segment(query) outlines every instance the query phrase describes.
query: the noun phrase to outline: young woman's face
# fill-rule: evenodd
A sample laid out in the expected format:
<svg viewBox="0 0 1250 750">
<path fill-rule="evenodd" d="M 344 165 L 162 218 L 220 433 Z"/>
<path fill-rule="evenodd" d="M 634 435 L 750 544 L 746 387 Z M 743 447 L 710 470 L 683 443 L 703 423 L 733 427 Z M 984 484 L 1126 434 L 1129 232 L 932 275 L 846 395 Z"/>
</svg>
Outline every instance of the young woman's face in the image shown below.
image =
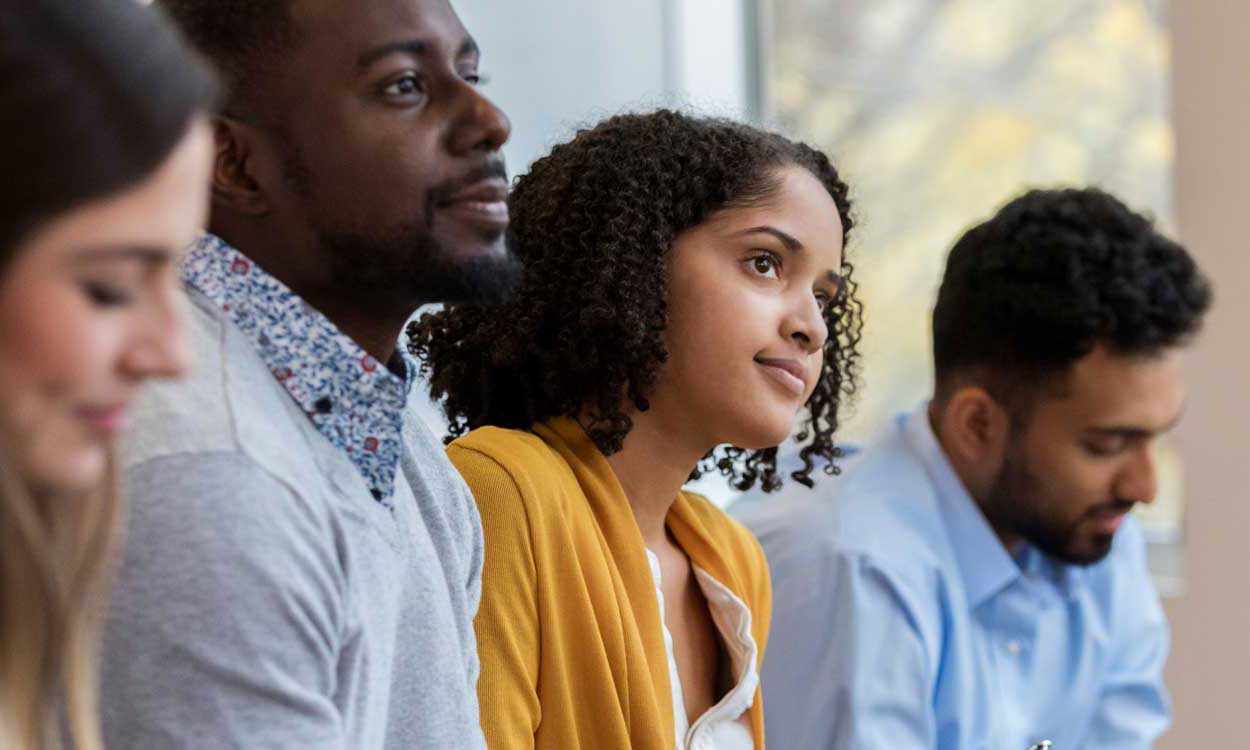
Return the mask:
<svg viewBox="0 0 1250 750">
<path fill-rule="evenodd" d="M 804 168 L 790 167 L 779 170 L 780 188 L 772 198 L 759 206 L 723 211 L 677 237 L 670 257 L 669 320 L 664 339 L 670 355 L 651 398 L 653 408 L 681 422 L 674 429 L 701 431 L 699 438 L 709 447 L 727 443 L 752 450 L 780 444 L 790 433 L 795 417 L 813 391 L 822 368 L 824 345 L 829 334 L 822 314 L 840 288 L 843 232 L 836 204 L 820 181 Z"/>
<path fill-rule="evenodd" d="M 146 378 L 179 376 L 186 367 L 188 358 L 181 332 L 181 289 L 177 266 L 182 253 L 206 218 L 212 149 L 210 125 L 198 118 L 177 148 L 156 171 L 139 184 L 75 208 L 49 221 L 15 248 L 0 278 L 0 428 L 17 469 L 36 491 L 76 491 L 89 488 L 102 478 L 111 445 L 127 420 L 127 408 L 139 386 Z"/>
</svg>

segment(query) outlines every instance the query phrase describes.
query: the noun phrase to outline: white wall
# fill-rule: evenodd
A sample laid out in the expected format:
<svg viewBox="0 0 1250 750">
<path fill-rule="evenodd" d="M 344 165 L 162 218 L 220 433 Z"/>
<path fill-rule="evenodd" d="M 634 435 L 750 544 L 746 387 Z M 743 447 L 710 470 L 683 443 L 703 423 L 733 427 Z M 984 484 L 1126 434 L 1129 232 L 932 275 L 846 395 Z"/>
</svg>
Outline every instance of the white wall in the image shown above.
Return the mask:
<svg viewBox="0 0 1250 750">
<path fill-rule="evenodd" d="M 742 118 L 750 111 L 750 81 L 754 72 L 749 70 L 751 34 L 744 6 L 752 5 L 741 0 L 674 0 L 670 6 L 670 30 L 672 69 L 669 80 L 672 96 L 704 112 Z"/>
<path fill-rule="evenodd" d="M 581 127 L 618 112 L 662 106 L 697 106 L 701 111 L 742 118 L 749 110 L 750 59 L 744 11 L 750 0 L 452 0 L 453 5 L 482 50 L 481 71 L 487 80 L 484 90 L 511 119 L 514 133 L 504 150 L 512 176 L 523 172 L 528 164 Z M 429 403 L 423 411 L 428 425 L 441 436 L 446 424 L 438 408 Z M 704 490 L 718 496 L 723 493 L 714 485 Z"/>
<path fill-rule="evenodd" d="M 1178 0 L 1172 4 L 1174 44 L 1174 110 L 1177 144 L 1176 193 L 1180 236 L 1215 282 L 1215 304 L 1189 361 L 1190 403 L 1178 434 L 1187 469 L 1187 591 L 1167 604 L 1175 638 L 1167 675 L 1176 703 L 1176 728 L 1160 745 L 1161 750 L 1183 750 L 1246 746 L 1247 677 L 1250 673 L 1250 592 L 1246 572 L 1250 567 L 1250 500 L 1246 497 L 1250 482 L 1250 412 L 1245 391 L 1250 380 L 1250 347 L 1247 343 L 1247 323 L 1250 319 L 1250 262 L 1244 226 L 1250 192 L 1247 180 L 1250 168 L 1250 45 L 1250 3 Z"/>
<path fill-rule="evenodd" d="M 485 90 L 512 119 L 514 135 L 505 150 L 512 173 L 520 173 L 528 163 L 571 134 L 576 127 L 624 110 L 693 104 L 720 114 L 743 116 L 748 110 L 748 61 L 742 0 L 451 0 L 483 51 L 482 72 L 490 79 Z"/>
</svg>

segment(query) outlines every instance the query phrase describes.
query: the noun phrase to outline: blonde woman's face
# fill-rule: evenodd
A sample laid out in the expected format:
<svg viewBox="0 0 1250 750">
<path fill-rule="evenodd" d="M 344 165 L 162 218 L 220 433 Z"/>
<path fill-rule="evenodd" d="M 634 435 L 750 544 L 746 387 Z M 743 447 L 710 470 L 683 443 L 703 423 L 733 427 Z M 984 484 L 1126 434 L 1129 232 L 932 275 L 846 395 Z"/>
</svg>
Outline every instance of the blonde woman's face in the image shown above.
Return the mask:
<svg viewBox="0 0 1250 750">
<path fill-rule="evenodd" d="M 86 489 L 101 479 L 112 444 L 128 422 L 128 410 L 139 386 L 149 378 L 179 377 L 189 364 L 181 327 L 182 294 L 177 263 L 206 218 L 213 138 L 208 123 L 198 118 L 174 152 L 141 183 L 75 208 L 44 225 L 16 248 L 0 279 L 0 422 L 17 468 L 35 490 L 68 491 Z"/>
</svg>

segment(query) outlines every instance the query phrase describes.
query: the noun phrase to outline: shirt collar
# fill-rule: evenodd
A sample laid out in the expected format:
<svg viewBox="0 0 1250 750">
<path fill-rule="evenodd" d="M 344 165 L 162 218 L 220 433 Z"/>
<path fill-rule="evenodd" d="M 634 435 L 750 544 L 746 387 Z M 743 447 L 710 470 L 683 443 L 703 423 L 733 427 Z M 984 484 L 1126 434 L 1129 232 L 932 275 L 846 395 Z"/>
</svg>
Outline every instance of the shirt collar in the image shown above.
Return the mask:
<svg viewBox="0 0 1250 750">
<path fill-rule="evenodd" d="M 317 428 L 334 445 L 345 453 L 362 475 L 376 501 L 391 509 L 396 475 L 402 450 L 403 417 L 416 369 L 399 348 L 395 365 L 404 375 L 397 375 L 379 362 L 282 283 L 218 237 L 206 233 L 190 247 L 183 269 L 184 282 L 213 301 L 250 341 L 264 363 Z"/>
<path fill-rule="evenodd" d="M 955 472 L 932 430 L 928 415 L 928 404 L 905 417 L 904 434 L 909 448 L 920 458 L 936 488 L 942 513 L 967 596 L 970 608 L 974 609 L 1016 581 L 1022 575 L 1020 567 L 1007 551 Z"/>
<path fill-rule="evenodd" d="M 920 458 L 937 489 L 943 516 L 968 598 L 970 608 L 974 609 L 1022 578 L 1045 581 L 1069 598 L 1077 596 L 1087 576 L 1086 569 L 1054 560 L 1029 544 L 1014 559 L 1008 552 L 955 472 L 932 430 L 928 415 L 929 404 L 925 403 L 917 411 L 903 417 L 905 440 L 913 452 Z"/>
<path fill-rule="evenodd" d="M 1075 598 L 1087 581 L 1088 569 L 1078 565 L 1061 562 L 1047 555 L 1031 545 L 1027 545 L 1017 559 L 1020 568 L 1027 577 L 1050 584 L 1054 589 L 1070 599 Z"/>
</svg>

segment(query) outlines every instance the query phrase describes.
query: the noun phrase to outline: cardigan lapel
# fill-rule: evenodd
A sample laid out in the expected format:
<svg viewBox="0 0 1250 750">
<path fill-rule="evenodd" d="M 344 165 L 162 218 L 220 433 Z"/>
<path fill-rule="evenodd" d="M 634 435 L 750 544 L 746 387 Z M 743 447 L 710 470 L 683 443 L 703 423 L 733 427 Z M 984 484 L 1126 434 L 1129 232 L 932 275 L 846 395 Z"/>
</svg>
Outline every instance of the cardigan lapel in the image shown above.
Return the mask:
<svg viewBox="0 0 1250 750">
<path fill-rule="evenodd" d="M 565 416 L 535 424 L 531 429 L 562 456 L 572 470 L 611 552 L 611 558 L 618 569 L 647 662 L 645 666 L 652 687 L 645 710 L 657 712 L 661 718 L 666 747 L 670 747 L 675 740 L 675 733 L 667 655 L 662 633 L 662 622 L 644 542 L 629 502 L 609 463 L 578 422 Z"/>
</svg>

